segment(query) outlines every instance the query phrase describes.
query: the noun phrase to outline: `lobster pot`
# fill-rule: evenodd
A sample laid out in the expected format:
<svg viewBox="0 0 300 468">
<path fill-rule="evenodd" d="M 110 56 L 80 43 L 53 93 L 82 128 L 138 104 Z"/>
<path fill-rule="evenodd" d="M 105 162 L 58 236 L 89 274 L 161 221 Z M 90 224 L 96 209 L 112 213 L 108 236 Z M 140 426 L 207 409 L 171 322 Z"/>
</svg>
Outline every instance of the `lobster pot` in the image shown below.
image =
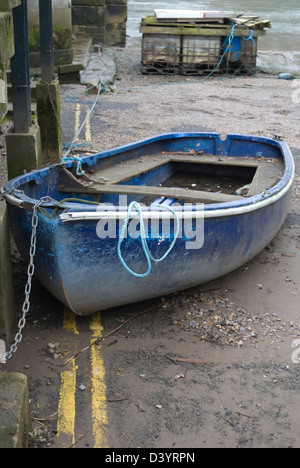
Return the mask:
<svg viewBox="0 0 300 468">
<path fill-rule="evenodd" d="M 142 71 L 146 73 L 178 73 L 180 62 L 181 36 L 177 35 L 159 34 L 144 34 L 142 42 Z"/>
<path fill-rule="evenodd" d="M 251 71 L 256 72 L 256 66 L 258 51 L 258 38 L 254 38 L 250 40 L 241 39 L 241 61 L 244 67 L 245 68 L 249 68 Z"/>
<path fill-rule="evenodd" d="M 256 67 L 258 48 L 258 42 L 257 38 L 253 38 L 235 37 L 228 51 L 225 55 L 222 65 L 223 70 L 228 72 L 243 73 L 246 71 L 254 73 L 256 72 Z M 227 39 L 223 41 L 222 47 L 224 51 L 228 46 L 228 41 Z"/>
<path fill-rule="evenodd" d="M 221 36 L 192 36 L 186 35 L 182 37 L 182 64 L 183 72 L 187 73 L 190 72 L 197 72 L 204 73 L 213 69 L 216 67 L 220 59 L 221 41 Z"/>
</svg>

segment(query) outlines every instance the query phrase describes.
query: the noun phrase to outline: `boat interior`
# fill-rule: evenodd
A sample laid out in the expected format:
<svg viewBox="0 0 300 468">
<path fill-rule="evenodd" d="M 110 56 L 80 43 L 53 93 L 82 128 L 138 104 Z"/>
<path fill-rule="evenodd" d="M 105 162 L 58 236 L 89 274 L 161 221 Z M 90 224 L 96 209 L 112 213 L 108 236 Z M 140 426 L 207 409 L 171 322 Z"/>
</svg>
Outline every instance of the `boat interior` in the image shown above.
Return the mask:
<svg viewBox="0 0 300 468">
<path fill-rule="evenodd" d="M 134 200 L 145 204 L 149 206 L 154 203 L 162 203 L 170 205 L 174 203 L 199 203 L 209 204 L 233 202 L 250 197 L 265 191 L 278 183 L 284 174 L 284 163 L 281 158 L 249 157 L 237 157 L 219 156 L 192 151 L 188 152 L 177 152 L 166 151 L 132 158 L 123 158 L 116 160 L 108 158 L 104 159 L 97 165 L 97 169 L 87 167 L 84 174 L 80 176 L 76 175 L 76 166 L 67 169 L 63 165 L 59 171 L 59 190 L 61 198 L 78 198 L 99 203 L 117 203 L 117 196 L 126 195 L 129 202 Z"/>
</svg>

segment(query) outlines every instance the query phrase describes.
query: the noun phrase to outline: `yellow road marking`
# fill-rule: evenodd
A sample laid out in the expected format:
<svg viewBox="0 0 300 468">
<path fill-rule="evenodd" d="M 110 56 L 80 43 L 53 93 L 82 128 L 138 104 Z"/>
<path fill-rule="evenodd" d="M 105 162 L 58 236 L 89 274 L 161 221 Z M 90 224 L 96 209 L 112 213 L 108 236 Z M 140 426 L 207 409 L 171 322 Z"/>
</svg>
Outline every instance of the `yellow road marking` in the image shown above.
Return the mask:
<svg viewBox="0 0 300 468">
<path fill-rule="evenodd" d="M 80 127 L 80 116 L 81 108 L 79 102 L 76 106 L 75 121 L 75 134 L 76 136 L 78 132 Z M 79 141 L 79 139 L 78 137 L 76 141 Z"/>
<path fill-rule="evenodd" d="M 91 353 L 91 394 L 92 426 L 95 448 L 104 448 L 108 447 L 106 435 L 106 431 L 108 423 L 106 395 L 105 369 L 100 345 L 92 345 L 90 349 Z M 76 408 L 75 404 L 76 386 L 76 375 L 77 367 L 75 364 L 75 358 L 70 363 L 69 370 L 61 373 L 61 382 L 59 400 L 58 413 L 57 436 L 62 438 L 62 440 L 66 445 L 70 446 L 75 443 L 75 426 Z M 91 316 L 90 327 L 91 333 L 90 343 L 102 338 L 103 331 L 100 312 Z M 79 335 L 76 322 L 76 315 L 66 308 L 64 309 L 63 326 L 64 330 Z"/>
<path fill-rule="evenodd" d="M 79 335 L 76 322 L 76 315 L 70 310 L 66 308 L 64 310 L 63 323 L 63 327 L 66 331 L 74 333 L 75 335 Z"/>
<path fill-rule="evenodd" d="M 91 142 L 92 138 L 91 137 L 91 121 L 90 117 L 92 116 L 89 116 L 86 123 L 86 133 L 85 138 L 87 142 Z M 87 115 L 89 112 L 89 108 L 87 111 Z"/>
<path fill-rule="evenodd" d="M 75 361 L 71 361 L 71 369 L 62 373 L 61 374 L 61 384 L 59 402 L 58 410 L 58 414 L 57 437 L 63 437 L 64 442 L 70 446 L 75 443 L 75 402 L 76 380 L 76 372 Z"/>
<path fill-rule="evenodd" d="M 75 407 L 76 379 L 76 371 L 75 360 L 71 360 L 71 369 L 62 373 L 61 374 L 61 383 L 59 400 L 58 415 L 57 436 L 63 436 L 67 439 L 66 442 L 70 445 L 75 443 L 75 416 L 76 412 Z M 63 322 L 63 329 L 74 334 L 79 334 L 76 323 L 76 317 L 74 313 L 65 307 L 64 311 Z"/>
<path fill-rule="evenodd" d="M 106 437 L 105 435 L 108 422 L 107 412 L 106 395 L 105 369 L 103 359 L 101 355 L 101 346 L 97 345 L 93 345 L 91 348 L 91 361 L 92 371 L 91 375 L 92 385 L 92 416 L 93 422 L 94 448 L 108 448 Z M 91 318 L 90 328 L 93 332 L 91 342 L 103 337 L 102 336 L 103 328 L 101 324 L 101 317 L 100 313 L 96 313 Z"/>
</svg>

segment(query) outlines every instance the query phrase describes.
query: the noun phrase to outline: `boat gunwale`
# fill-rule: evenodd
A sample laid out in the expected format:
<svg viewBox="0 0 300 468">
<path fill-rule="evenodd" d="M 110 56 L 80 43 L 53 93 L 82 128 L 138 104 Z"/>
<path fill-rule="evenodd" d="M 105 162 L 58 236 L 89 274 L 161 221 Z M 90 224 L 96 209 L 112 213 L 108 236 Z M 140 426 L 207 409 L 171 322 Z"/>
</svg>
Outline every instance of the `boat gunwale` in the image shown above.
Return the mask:
<svg viewBox="0 0 300 468">
<path fill-rule="evenodd" d="M 195 138 L 208 138 L 225 143 L 234 140 L 238 140 L 265 144 L 275 147 L 279 149 L 285 166 L 284 173 L 279 182 L 273 187 L 250 197 L 231 202 L 222 202 L 205 205 L 203 204 L 191 204 L 190 212 L 196 217 L 199 211 L 201 216 L 208 217 L 239 214 L 261 208 L 276 201 L 286 194 L 290 189 L 293 182 L 295 171 L 295 166 L 292 154 L 286 142 L 258 136 L 237 134 L 228 134 L 225 140 L 221 140 L 220 133 L 187 132 L 181 133 L 168 133 L 159 135 L 98 153 L 81 157 L 82 164 L 86 164 L 91 167 L 95 165 L 99 160 L 143 147 L 159 141 L 174 139 Z M 29 197 L 21 192 L 16 195 L 14 194 L 21 186 L 34 180 L 42 179 L 49 174 L 51 170 L 61 167 L 71 168 L 75 165 L 75 161 L 71 161 L 53 165 L 22 175 L 7 182 L 2 190 L 2 194 L 8 204 L 18 206 L 23 209 L 25 205 L 35 205 L 40 200 Z M 91 211 L 82 214 L 84 219 L 96 219 L 96 213 L 100 216 L 99 205 L 95 205 L 95 212 Z M 62 199 L 59 203 L 60 208 L 64 210 L 74 208 L 75 203 L 64 203 Z M 188 210 L 184 207 L 175 206 L 174 210 L 179 213 L 184 212 L 186 216 Z M 54 200 L 48 202 L 44 202 L 43 207 L 53 206 Z M 150 211 L 153 217 L 155 217 L 155 213 L 150 205 L 144 212 Z M 121 207 L 119 211 L 124 212 L 125 207 Z M 162 213 L 160 210 L 157 214 L 161 217 Z M 77 207 L 81 203 L 76 203 Z M 106 216 L 109 211 L 105 211 Z M 114 214 L 116 217 L 116 210 Z"/>
</svg>

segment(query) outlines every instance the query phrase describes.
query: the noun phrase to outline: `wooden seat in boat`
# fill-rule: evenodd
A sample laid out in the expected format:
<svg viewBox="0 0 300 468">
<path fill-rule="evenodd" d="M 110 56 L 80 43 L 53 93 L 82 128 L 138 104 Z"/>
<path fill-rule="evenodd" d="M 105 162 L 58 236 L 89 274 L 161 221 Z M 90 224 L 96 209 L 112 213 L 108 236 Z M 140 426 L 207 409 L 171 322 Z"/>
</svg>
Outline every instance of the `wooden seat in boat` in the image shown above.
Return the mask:
<svg viewBox="0 0 300 468">
<path fill-rule="evenodd" d="M 183 200 L 187 202 L 210 203 L 223 203 L 237 201 L 262 192 L 274 186 L 282 177 L 284 170 L 284 161 L 258 157 L 230 157 L 201 154 L 197 155 L 186 153 L 161 153 L 158 154 L 124 160 L 119 162 L 111 163 L 104 159 L 101 169 L 90 176 L 86 175 L 75 177 L 70 170 L 63 168 L 60 172 L 59 188 L 61 193 L 78 194 L 91 194 L 96 201 L 100 201 L 103 194 L 135 195 L 139 197 L 145 196 L 160 197 L 177 200 Z M 224 193 L 213 193 L 209 191 L 183 188 L 146 185 L 134 185 L 132 181 L 142 175 L 158 169 L 167 164 L 182 164 L 191 166 L 192 164 L 208 167 L 219 170 L 226 169 L 227 173 L 248 170 L 252 174 L 249 189 L 244 196 Z M 197 171 L 201 174 L 198 166 Z"/>
</svg>

